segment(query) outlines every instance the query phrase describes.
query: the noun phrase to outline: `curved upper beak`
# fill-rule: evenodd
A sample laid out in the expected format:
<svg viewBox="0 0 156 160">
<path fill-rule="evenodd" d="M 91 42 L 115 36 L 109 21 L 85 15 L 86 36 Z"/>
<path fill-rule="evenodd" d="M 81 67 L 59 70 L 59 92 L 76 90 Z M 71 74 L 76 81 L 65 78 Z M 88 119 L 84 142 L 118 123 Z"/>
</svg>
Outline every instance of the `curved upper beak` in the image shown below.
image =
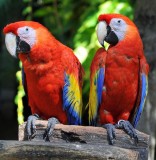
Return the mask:
<svg viewBox="0 0 156 160">
<path fill-rule="evenodd" d="M 16 57 L 16 46 L 17 48 L 16 41 L 16 37 L 13 33 L 9 32 L 11 33 L 7 33 L 5 37 L 5 41 L 6 47 L 8 51 L 12 56 Z"/>
<path fill-rule="evenodd" d="M 100 21 L 97 26 L 97 35 L 99 43 L 104 47 L 104 42 L 105 38 L 107 35 L 107 25 L 105 21 Z"/>
<path fill-rule="evenodd" d="M 30 45 L 26 42 L 22 40 L 21 40 L 19 36 L 17 36 L 11 32 L 10 32 L 8 33 L 7 33 L 5 37 L 5 41 L 6 47 L 8 51 L 12 56 L 17 57 L 19 53 L 29 53 L 31 48 L 30 49 Z"/>
<path fill-rule="evenodd" d="M 119 41 L 117 36 L 110 26 L 108 25 L 107 24 L 105 21 L 101 21 L 98 23 L 97 30 L 97 35 L 99 43 L 104 47 L 104 41 L 105 41 L 110 44 L 112 45 L 116 45 L 118 42 Z"/>
</svg>

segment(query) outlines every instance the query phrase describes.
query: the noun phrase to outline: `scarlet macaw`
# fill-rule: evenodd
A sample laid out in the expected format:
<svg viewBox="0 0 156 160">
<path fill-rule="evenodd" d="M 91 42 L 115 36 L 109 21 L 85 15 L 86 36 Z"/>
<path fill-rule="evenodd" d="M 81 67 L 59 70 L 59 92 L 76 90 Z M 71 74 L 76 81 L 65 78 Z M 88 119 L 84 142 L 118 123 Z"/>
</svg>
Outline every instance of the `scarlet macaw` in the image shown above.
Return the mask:
<svg viewBox="0 0 156 160">
<path fill-rule="evenodd" d="M 115 132 L 115 128 L 121 128 L 133 138 L 134 138 L 137 143 L 138 137 L 136 132 L 134 128 L 136 127 L 143 109 L 145 100 L 147 93 L 148 83 L 147 74 L 148 76 L 149 67 L 146 61 L 143 50 L 143 45 L 137 28 L 133 22 L 127 17 L 119 14 L 101 14 L 98 19 L 99 21 L 97 29 L 97 36 L 100 43 L 104 48 L 104 41 L 110 44 L 108 51 L 103 48 L 98 49 L 93 59 L 90 69 L 90 79 L 89 110 L 89 123 L 92 125 L 101 125 L 107 129 L 109 143 L 113 144 L 116 137 Z"/>
<path fill-rule="evenodd" d="M 36 22 L 30 21 L 20 21 L 7 25 L 3 30 L 6 35 L 5 40 L 7 48 L 10 54 L 14 56 L 19 58 L 22 62 L 23 66 L 23 74 L 24 87 L 26 91 L 28 96 L 29 106 L 31 107 L 32 115 L 28 118 L 27 125 L 27 129 L 28 139 L 32 139 L 36 132 L 35 120 L 40 118 L 45 119 L 49 119 L 48 125 L 44 135 L 44 139 L 48 140 L 56 123 L 60 122 L 64 124 L 72 124 L 77 125 L 81 124 L 82 110 L 82 85 L 83 69 L 79 61 L 74 54 L 72 50 L 55 39 L 53 35 L 42 25 Z"/>
</svg>

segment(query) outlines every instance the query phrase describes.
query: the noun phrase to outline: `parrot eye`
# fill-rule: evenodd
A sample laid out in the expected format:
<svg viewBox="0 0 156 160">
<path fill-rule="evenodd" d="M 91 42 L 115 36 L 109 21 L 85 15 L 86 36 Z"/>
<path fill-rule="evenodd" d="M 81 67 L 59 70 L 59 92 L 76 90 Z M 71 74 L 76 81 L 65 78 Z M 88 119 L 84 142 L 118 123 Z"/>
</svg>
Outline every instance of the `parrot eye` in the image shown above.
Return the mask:
<svg viewBox="0 0 156 160">
<path fill-rule="evenodd" d="M 30 29 L 26 28 L 26 32 L 27 31 Z"/>
<path fill-rule="evenodd" d="M 118 20 L 119 25 L 121 21 L 122 20 Z"/>
</svg>

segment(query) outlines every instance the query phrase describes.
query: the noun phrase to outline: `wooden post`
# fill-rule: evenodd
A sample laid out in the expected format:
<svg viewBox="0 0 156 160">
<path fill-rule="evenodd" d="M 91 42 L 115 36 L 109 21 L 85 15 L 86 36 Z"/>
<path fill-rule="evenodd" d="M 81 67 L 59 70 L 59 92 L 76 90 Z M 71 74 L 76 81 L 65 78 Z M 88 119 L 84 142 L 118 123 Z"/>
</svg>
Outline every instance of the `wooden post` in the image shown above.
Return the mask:
<svg viewBox="0 0 156 160">
<path fill-rule="evenodd" d="M 126 134 L 122 130 L 116 129 L 116 138 L 114 146 L 108 144 L 107 137 L 107 133 L 105 129 L 100 127 L 80 126 L 76 126 L 64 125 L 60 124 L 56 125 L 51 138 L 50 137 L 50 142 L 45 142 L 43 139 L 43 134 L 45 129 L 47 125 L 47 121 L 43 121 L 37 120 L 36 123 L 36 127 L 37 133 L 35 137 L 32 141 L 28 141 L 25 132 L 25 123 L 19 127 L 19 141 L 0 141 L 0 159 L 8 157 L 9 160 L 15 159 L 19 160 L 20 159 L 50 159 L 59 159 L 63 160 L 68 159 L 94 159 L 105 160 L 109 159 L 122 160 L 147 160 L 148 156 L 148 150 L 149 136 L 145 134 L 138 131 L 139 142 L 137 146 L 135 145 L 133 140 Z"/>
</svg>

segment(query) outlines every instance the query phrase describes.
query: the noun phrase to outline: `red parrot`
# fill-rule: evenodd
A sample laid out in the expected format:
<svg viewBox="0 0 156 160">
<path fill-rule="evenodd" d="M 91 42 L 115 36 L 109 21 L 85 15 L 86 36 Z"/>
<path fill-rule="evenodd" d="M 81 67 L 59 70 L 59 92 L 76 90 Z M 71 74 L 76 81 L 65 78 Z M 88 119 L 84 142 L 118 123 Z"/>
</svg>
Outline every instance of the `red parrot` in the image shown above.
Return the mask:
<svg viewBox="0 0 156 160">
<path fill-rule="evenodd" d="M 24 87 L 28 97 L 28 102 L 31 109 L 33 115 L 28 118 L 27 125 L 27 130 L 28 138 L 31 139 L 35 134 L 35 120 L 40 118 L 45 119 L 49 119 L 47 128 L 44 135 L 44 139 L 48 140 L 56 123 L 60 122 L 66 124 L 81 125 L 82 109 L 82 87 L 83 69 L 79 61 L 76 57 L 71 49 L 64 45 L 54 38 L 52 34 L 42 25 L 36 22 L 30 21 L 20 21 L 18 22 L 12 23 L 6 26 L 3 31 L 6 35 L 5 40 L 6 46 L 11 55 L 18 57 L 22 61 L 23 67 L 23 73 L 22 75 Z"/>
<path fill-rule="evenodd" d="M 135 128 L 139 120 L 141 113 L 143 109 L 147 93 L 148 85 L 148 81 L 147 77 L 148 75 L 149 67 L 146 61 L 143 50 L 143 45 L 137 28 L 133 22 L 127 17 L 119 14 L 101 14 L 98 19 L 99 21 L 97 29 L 97 36 L 100 44 L 104 47 L 104 41 L 110 44 L 108 51 L 101 47 L 96 53 L 91 64 L 90 71 L 90 79 L 89 110 L 89 123 L 92 125 L 98 125 L 102 126 L 107 129 L 109 143 L 113 144 L 116 137 L 115 132 L 115 128 L 121 128 L 128 134 L 137 142 L 138 138 Z"/>
</svg>

